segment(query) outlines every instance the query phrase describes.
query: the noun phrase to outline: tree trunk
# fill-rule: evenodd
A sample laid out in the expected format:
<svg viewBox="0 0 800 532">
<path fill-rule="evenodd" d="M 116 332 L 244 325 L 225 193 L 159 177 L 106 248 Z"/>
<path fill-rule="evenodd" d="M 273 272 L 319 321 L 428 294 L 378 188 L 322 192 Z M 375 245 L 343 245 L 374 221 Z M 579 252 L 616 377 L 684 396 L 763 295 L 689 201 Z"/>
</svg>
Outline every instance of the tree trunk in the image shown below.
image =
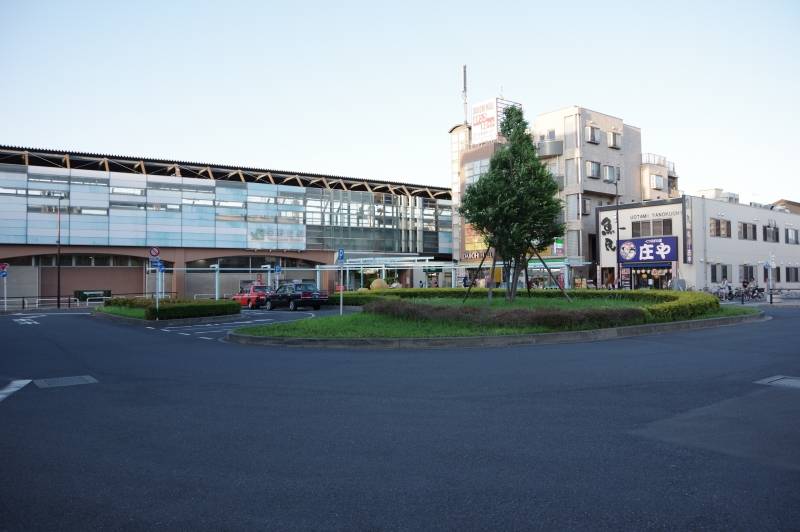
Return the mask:
<svg viewBox="0 0 800 532">
<path fill-rule="evenodd" d="M 492 266 L 490 271 L 490 275 L 488 293 L 488 301 L 491 303 L 493 296 L 494 281 L 497 258 L 496 253 L 493 256 Z"/>
<path fill-rule="evenodd" d="M 462 303 L 466 301 L 470 295 L 471 289 L 477 277 L 481 270 L 485 260 L 491 247 L 490 245 L 485 251 L 476 273 L 475 277 L 470 280 L 468 275 L 469 283 L 468 288 L 466 293 L 463 299 L 462 298 Z"/>
<path fill-rule="evenodd" d="M 560 285 L 553 275 L 549 267 L 541 257 L 538 251 L 534 251 L 537 257 L 547 270 L 549 275 L 551 279 L 559 288 L 567 300 L 571 302 L 571 299 L 564 289 L 562 285 Z"/>
<path fill-rule="evenodd" d="M 529 298 L 532 297 L 532 294 L 530 286 L 530 280 L 529 280 L 527 264 L 528 264 L 529 258 L 527 255 L 525 258 L 525 270 L 524 268 L 525 280 L 526 290 Z"/>
<path fill-rule="evenodd" d="M 523 270 L 525 271 L 526 283 L 527 281 L 527 261 L 525 256 L 514 259 L 514 267 L 512 271 L 512 277 L 511 275 L 509 290 L 506 294 L 510 294 L 509 301 L 513 301 L 516 297 L 518 290 L 518 282 Z"/>
</svg>

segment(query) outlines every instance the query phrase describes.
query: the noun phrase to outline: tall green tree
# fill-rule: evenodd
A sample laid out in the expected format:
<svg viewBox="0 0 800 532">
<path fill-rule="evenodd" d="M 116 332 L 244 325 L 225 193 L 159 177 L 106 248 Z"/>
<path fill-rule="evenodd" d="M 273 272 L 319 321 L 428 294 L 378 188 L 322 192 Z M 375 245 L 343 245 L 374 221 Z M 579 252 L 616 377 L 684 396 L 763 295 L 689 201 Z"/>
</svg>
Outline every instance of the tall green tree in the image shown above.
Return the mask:
<svg viewBox="0 0 800 532">
<path fill-rule="evenodd" d="M 498 255 L 510 276 L 506 297 L 512 302 L 516 296 L 518 280 L 522 272 L 526 270 L 529 259 L 535 255 L 541 260 L 540 252 L 552 245 L 555 239 L 563 235 L 564 225 L 558 221 L 562 206 L 557 196 L 558 187 L 547 167 L 542 164 L 536 153 L 536 149 L 521 108 L 509 107 L 504 110 L 500 131 L 506 141 L 491 158 L 489 170 L 465 191 L 459 211 L 465 221 L 482 234 L 488 249 L 494 248 L 492 279 Z"/>
</svg>

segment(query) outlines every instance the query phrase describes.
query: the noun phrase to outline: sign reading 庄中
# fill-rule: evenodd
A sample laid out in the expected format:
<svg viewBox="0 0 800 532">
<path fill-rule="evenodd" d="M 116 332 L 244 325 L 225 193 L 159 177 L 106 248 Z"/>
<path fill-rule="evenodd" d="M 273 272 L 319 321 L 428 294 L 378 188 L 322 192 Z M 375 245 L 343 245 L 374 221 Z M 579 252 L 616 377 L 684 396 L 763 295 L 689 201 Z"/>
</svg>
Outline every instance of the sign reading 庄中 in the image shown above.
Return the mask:
<svg viewBox="0 0 800 532">
<path fill-rule="evenodd" d="M 624 264 L 637 263 L 660 262 L 677 261 L 678 239 L 674 236 L 638 238 L 623 240 L 619 240 L 617 244 L 619 262 Z"/>
</svg>

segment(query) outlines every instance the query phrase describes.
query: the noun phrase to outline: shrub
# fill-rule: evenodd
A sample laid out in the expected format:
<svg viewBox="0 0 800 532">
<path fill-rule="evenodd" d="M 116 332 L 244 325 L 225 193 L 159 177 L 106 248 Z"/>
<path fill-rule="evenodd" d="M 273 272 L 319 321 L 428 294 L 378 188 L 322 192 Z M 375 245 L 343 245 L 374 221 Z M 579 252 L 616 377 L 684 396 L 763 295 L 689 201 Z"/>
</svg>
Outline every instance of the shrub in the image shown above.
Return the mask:
<svg viewBox="0 0 800 532">
<path fill-rule="evenodd" d="M 165 301 L 160 303 L 157 312 L 154 304 L 146 308 L 145 313 L 145 318 L 149 320 L 157 319 L 171 319 L 216 316 L 238 314 L 241 310 L 241 306 L 237 301 L 223 300 L 198 300 L 196 301 Z"/>
<path fill-rule="evenodd" d="M 403 319 L 416 320 L 460 322 L 478 326 L 505 327 L 545 327 L 555 329 L 572 329 L 596 326 L 607 327 L 644 323 L 649 315 L 643 308 L 585 309 L 568 310 L 556 309 L 493 309 L 468 306 L 463 307 L 417 304 L 401 300 L 391 300 L 381 299 L 370 303 L 363 308 L 367 312 Z"/>
<path fill-rule="evenodd" d="M 129 308 L 147 308 L 155 303 L 152 299 L 141 298 L 112 297 L 104 301 L 104 306 L 113 306 Z"/>
<path fill-rule="evenodd" d="M 700 292 L 673 292 L 678 296 L 673 299 L 646 306 L 647 310 L 654 321 L 673 321 L 690 319 L 719 309 L 719 301 L 717 297 L 711 294 Z"/>
<path fill-rule="evenodd" d="M 463 290 L 443 289 L 397 290 L 380 292 L 398 297 L 390 298 L 385 295 L 374 297 L 364 305 L 364 311 L 409 320 L 449 321 L 497 327 L 531 327 L 540 326 L 555 329 L 571 329 L 591 327 L 611 327 L 651 322 L 688 320 L 719 309 L 719 301 L 715 296 L 699 292 L 645 291 L 602 291 L 576 290 L 568 291 L 572 297 L 590 299 L 623 299 L 644 302 L 644 306 L 637 308 L 585 309 L 535 309 L 515 308 L 495 309 L 466 306 L 451 306 L 416 303 L 403 300 L 413 293 L 419 299 L 430 297 L 449 297 L 456 292 L 463 298 Z M 563 297 L 559 291 L 538 290 L 535 297 Z M 482 297 L 487 296 L 484 289 Z"/>
</svg>

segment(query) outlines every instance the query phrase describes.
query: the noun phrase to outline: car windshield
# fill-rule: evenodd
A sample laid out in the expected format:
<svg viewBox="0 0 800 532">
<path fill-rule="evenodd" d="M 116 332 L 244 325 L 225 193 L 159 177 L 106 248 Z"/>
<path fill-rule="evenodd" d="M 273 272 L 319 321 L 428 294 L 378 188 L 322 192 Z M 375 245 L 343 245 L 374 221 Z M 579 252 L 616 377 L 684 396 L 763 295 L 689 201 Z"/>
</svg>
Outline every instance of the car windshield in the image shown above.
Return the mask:
<svg viewBox="0 0 800 532">
<path fill-rule="evenodd" d="M 266 286 L 253 286 L 253 290 L 257 292 L 266 292 Z"/>
<path fill-rule="evenodd" d="M 316 291 L 317 289 L 316 285 L 313 283 L 303 283 L 295 285 L 295 289 L 297 290 L 306 291 Z"/>
</svg>

